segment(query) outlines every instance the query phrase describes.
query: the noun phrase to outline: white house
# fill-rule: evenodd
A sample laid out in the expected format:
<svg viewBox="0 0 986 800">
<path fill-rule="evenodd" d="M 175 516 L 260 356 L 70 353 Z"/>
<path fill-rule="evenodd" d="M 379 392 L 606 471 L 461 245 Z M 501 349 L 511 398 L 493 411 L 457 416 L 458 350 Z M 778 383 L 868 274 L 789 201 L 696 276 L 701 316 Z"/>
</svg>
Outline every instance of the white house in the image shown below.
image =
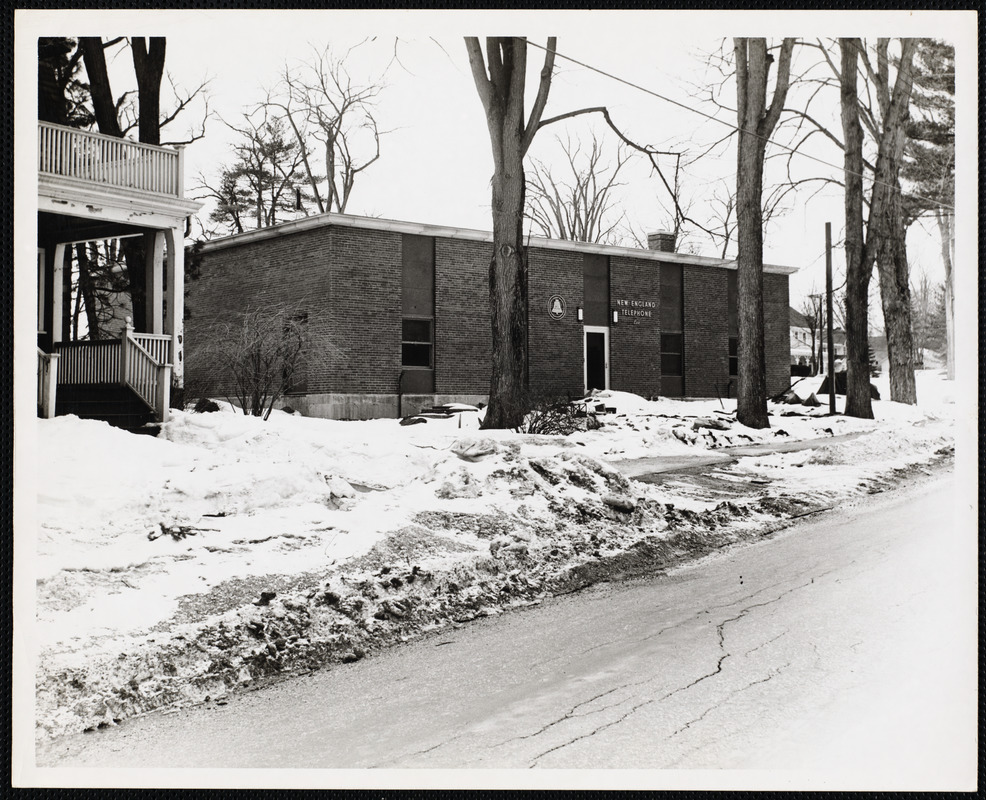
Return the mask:
<svg viewBox="0 0 986 800">
<path fill-rule="evenodd" d="M 186 218 L 200 208 L 202 204 L 184 199 L 182 150 L 146 144 L 38 121 L 38 200 L 37 233 L 38 312 L 38 411 L 41 416 L 69 413 L 106 420 L 127 427 L 167 418 L 172 384 L 183 385 L 184 226 Z M 66 249 L 78 243 L 142 236 L 146 255 L 146 329 L 137 331 L 128 323 L 117 338 L 92 341 L 67 341 L 71 274 L 66 264 Z"/>
</svg>

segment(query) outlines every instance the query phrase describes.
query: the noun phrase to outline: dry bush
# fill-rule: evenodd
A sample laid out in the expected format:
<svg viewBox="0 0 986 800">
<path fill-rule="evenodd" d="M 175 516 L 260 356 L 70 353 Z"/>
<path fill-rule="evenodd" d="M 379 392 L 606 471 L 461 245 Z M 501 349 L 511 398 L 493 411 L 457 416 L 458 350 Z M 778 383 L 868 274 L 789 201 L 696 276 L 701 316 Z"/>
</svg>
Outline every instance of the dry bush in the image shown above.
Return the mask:
<svg viewBox="0 0 986 800">
<path fill-rule="evenodd" d="M 523 424 L 516 429 L 518 433 L 549 435 L 569 435 L 575 432 L 599 427 L 598 421 L 592 416 L 587 414 L 584 409 L 574 404 L 568 398 L 553 396 L 539 396 L 530 401 L 530 409 L 525 416 Z"/>
</svg>

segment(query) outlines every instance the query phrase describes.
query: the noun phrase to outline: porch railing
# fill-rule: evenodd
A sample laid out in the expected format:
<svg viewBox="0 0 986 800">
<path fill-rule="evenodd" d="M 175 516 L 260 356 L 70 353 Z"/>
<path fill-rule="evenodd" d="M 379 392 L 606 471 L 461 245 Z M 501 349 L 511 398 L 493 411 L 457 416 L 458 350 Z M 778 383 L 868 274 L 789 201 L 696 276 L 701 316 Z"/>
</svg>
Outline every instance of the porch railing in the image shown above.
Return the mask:
<svg viewBox="0 0 986 800">
<path fill-rule="evenodd" d="M 59 357 L 57 353 L 49 354 L 38 348 L 38 397 L 39 416 L 46 418 L 52 418 L 55 414 L 55 405 L 57 388 L 58 368 Z"/>
<path fill-rule="evenodd" d="M 80 130 L 47 122 L 38 122 L 39 157 L 39 173 L 177 197 L 183 197 L 181 151 L 173 149 Z"/>
<path fill-rule="evenodd" d="M 96 341 L 62 342 L 55 345 L 56 352 L 60 357 L 58 376 L 58 384 L 99 384 L 116 383 L 120 381 L 120 359 L 122 344 L 120 340 L 98 340 Z"/>
</svg>

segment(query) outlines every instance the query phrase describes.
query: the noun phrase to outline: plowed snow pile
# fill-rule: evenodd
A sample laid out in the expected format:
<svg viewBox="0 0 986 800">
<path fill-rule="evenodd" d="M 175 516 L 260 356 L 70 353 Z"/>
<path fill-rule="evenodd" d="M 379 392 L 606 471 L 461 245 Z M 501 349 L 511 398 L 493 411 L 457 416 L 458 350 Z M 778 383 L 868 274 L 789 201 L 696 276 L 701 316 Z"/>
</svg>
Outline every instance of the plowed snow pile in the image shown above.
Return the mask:
<svg viewBox="0 0 986 800">
<path fill-rule="evenodd" d="M 55 735 L 108 724 L 150 709 L 220 699 L 229 691 L 272 676 L 358 658 L 374 648 L 613 577 L 652 573 L 728 544 L 775 530 L 792 516 L 810 512 L 857 492 L 873 490 L 917 465 L 948 458 L 952 445 L 951 405 L 938 376 L 923 373 L 919 391 L 933 401 L 917 407 L 875 402 L 875 422 L 825 416 L 826 408 L 772 404 L 771 429 L 758 432 L 735 423 L 735 402 L 647 400 L 618 392 L 601 393 L 591 402 L 615 408 L 599 429 L 555 437 L 481 431 L 475 410 L 406 427 L 393 420 L 336 422 L 276 413 L 266 422 L 227 409 L 214 414 L 175 413 L 157 438 L 130 434 L 72 416 L 37 421 L 45 479 L 39 488 L 34 573 L 37 579 L 37 720 L 39 735 Z M 641 482 L 624 477 L 627 459 L 698 455 L 727 447 L 814 440 L 819 447 L 742 456 L 691 481 Z"/>
</svg>

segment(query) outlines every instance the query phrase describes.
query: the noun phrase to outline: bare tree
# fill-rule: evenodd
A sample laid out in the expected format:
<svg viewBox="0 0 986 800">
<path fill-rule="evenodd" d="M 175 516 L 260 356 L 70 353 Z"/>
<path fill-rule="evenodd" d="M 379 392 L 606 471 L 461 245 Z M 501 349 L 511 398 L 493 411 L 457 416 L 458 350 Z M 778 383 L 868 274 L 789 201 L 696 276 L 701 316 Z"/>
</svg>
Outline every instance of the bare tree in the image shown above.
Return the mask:
<svg viewBox="0 0 986 800">
<path fill-rule="evenodd" d="M 622 169 L 632 157 L 624 144 L 620 143 L 615 150 L 613 162 L 606 162 L 603 141 L 593 132 L 586 147 L 578 137 L 555 138 L 564 156 L 564 175 L 556 175 L 550 166 L 539 160 L 532 160 L 527 176 L 527 214 L 536 230 L 549 238 L 601 243 L 614 243 L 619 237 L 618 231 L 626 216 L 624 212 L 616 212 L 613 190 L 623 185 L 618 179 Z"/>
<path fill-rule="evenodd" d="M 780 49 L 776 81 L 770 105 L 766 103 L 769 66 L 773 59 L 768 56 L 766 39 L 736 38 L 734 42 L 737 85 L 737 108 L 739 135 L 737 151 L 737 202 L 739 349 L 738 353 L 739 371 L 737 398 L 737 420 L 752 429 L 769 427 L 766 400 L 767 394 L 764 334 L 762 196 L 764 155 L 767 141 L 775 128 L 786 98 L 794 39 L 784 39 Z"/>
<path fill-rule="evenodd" d="M 857 66 L 860 43 L 858 39 L 846 38 L 839 40 L 841 59 L 841 99 L 840 104 L 844 141 L 844 180 L 846 285 L 847 393 L 845 413 L 850 416 L 871 419 L 873 415 L 869 387 L 868 352 L 868 293 L 872 261 L 867 258 L 863 227 L 863 134 L 859 110 L 857 82 Z"/>
<path fill-rule="evenodd" d="M 357 177 L 380 158 L 380 131 L 375 114 L 376 99 L 386 86 L 381 75 L 362 82 L 354 80 L 345 63 L 353 48 L 338 57 L 327 47 L 321 51 L 315 50 L 310 60 L 294 68 L 285 66 L 280 82 L 263 103 L 287 122 L 303 156 L 302 165 L 312 198 L 319 213 L 330 211 L 345 213 Z M 315 167 L 316 153 L 321 153 L 322 169 Z"/>
<path fill-rule="evenodd" d="M 914 351 L 912 337 L 909 268 L 906 252 L 906 232 L 900 174 L 905 143 L 905 128 L 913 82 L 912 63 L 916 39 L 902 39 L 896 77 L 891 90 L 891 61 L 889 55 L 889 39 L 879 39 L 876 48 L 876 67 L 864 56 L 863 61 L 871 81 L 875 85 L 881 124 L 878 151 L 873 183 L 867 246 L 874 242 L 874 255 L 878 270 L 890 368 L 890 394 L 892 400 L 913 404 L 917 402 L 914 372 Z"/>
<path fill-rule="evenodd" d="M 936 353 L 947 354 L 946 296 L 943 284 L 933 284 L 926 272 L 922 270 L 918 279 L 912 283 L 911 292 L 914 346 L 917 361 L 923 364 L 925 349 Z"/>
<path fill-rule="evenodd" d="M 490 266 L 490 299 L 492 327 L 492 368 L 489 404 L 484 421 L 485 428 L 515 428 L 522 423 L 527 404 L 528 374 L 527 345 L 527 257 L 523 242 L 522 222 L 525 205 L 525 177 L 523 161 L 538 128 L 549 93 L 557 38 L 549 36 L 536 97 L 525 123 L 524 95 L 526 79 L 527 41 L 521 37 L 487 37 L 485 45 L 486 57 L 477 37 L 466 37 L 465 41 L 474 81 L 486 115 L 494 163 L 492 180 L 493 256 Z"/>
<path fill-rule="evenodd" d="M 556 36 L 548 38 L 537 94 L 526 121 L 524 101 L 527 39 L 523 37 L 487 37 L 484 52 L 477 37 L 464 37 L 475 85 L 486 114 L 494 161 L 492 185 L 493 233 L 494 252 L 490 270 L 490 295 L 493 351 L 490 402 L 484 422 L 486 428 L 518 428 L 529 403 L 527 371 L 527 259 L 522 240 L 523 211 L 525 206 L 525 178 L 523 160 L 537 131 L 543 127 L 575 116 L 598 113 L 626 146 L 645 155 L 672 198 L 678 219 L 708 231 L 685 214 L 657 159 L 663 152 L 635 142 L 616 126 L 606 107 L 581 108 L 545 119 L 541 118 L 549 93 L 556 50 Z"/>
<path fill-rule="evenodd" d="M 900 175 L 913 76 L 912 63 L 917 39 L 900 39 L 900 53 L 895 59 L 890 52 L 890 39 L 880 38 L 870 50 L 859 38 L 839 40 L 840 64 L 821 40 L 809 45 L 817 50 L 829 76 L 818 81 L 805 107 L 788 109 L 808 131 L 799 141 L 799 146 L 817 133 L 842 150 L 854 149 L 844 161 L 844 185 L 847 198 L 846 259 L 854 274 L 867 285 L 850 285 L 849 317 L 857 317 L 847 343 L 850 367 L 849 386 L 853 386 L 853 369 L 857 375 L 856 390 L 850 389 L 850 397 L 860 394 L 857 400 L 847 399 L 847 409 L 870 416 L 869 386 L 863 375 L 868 375 L 865 320 L 860 319 L 862 299 L 867 296 L 868 274 L 875 262 L 878 270 L 890 367 L 891 400 L 916 403 L 905 236 L 906 222 Z M 842 141 L 812 110 L 811 104 L 831 86 L 839 86 L 843 136 L 848 122 L 854 141 Z M 846 75 L 847 67 L 856 70 L 860 75 Z M 846 106 L 853 97 L 855 109 Z M 851 47 L 855 55 L 845 53 Z"/>
<path fill-rule="evenodd" d="M 709 228 L 709 237 L 717 248 L 722 259 L 726 259 L 731 251 L 731 246 L 735 243 L 737 226 L 736 203 L 736 194 L 735 187 L 730 187 L 725 181 L 721 181 L 713 190 L 707 203 L 710 215 Z M 776 185 L 763 196 L 761 210 L 762 227 L 764 238 L 771 222 L 787 213 L 788 209 L 784 202 L 787 195 L 784 186 Z"/>
</svg>

